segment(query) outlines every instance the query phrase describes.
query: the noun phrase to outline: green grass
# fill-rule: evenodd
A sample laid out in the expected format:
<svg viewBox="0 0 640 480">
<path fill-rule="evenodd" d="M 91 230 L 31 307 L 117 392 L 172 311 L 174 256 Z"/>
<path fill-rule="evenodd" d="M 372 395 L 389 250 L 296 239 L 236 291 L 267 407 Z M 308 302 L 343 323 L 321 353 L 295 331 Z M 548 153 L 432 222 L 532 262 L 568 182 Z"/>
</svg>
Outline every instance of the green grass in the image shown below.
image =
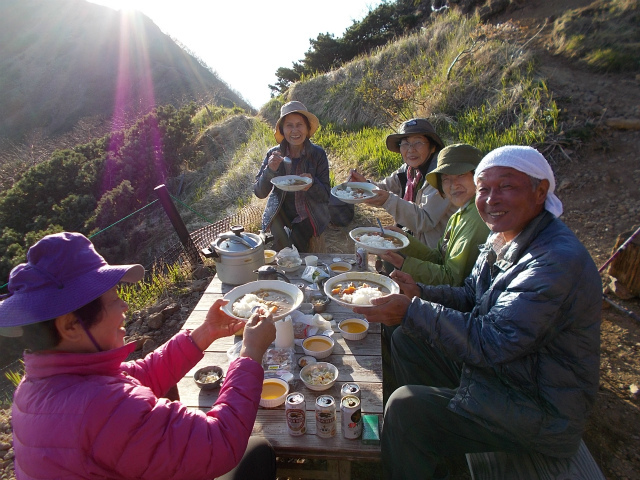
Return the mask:
<svg viewBox="0 0 640 480">
<path fill-rule="evenodd" d="M 154 269 L 148 277 L 142 281 L 135 284 L 123 284 L 117 289 L 120 296 L 129 306 L 129 312 L 133 312 L 138 311 L 159 301 L 171 295 L 179 295 L 181 291 L 180 285 L 187 280 L 189 274 L 187 269 L 177 264 L 167 266 L 163 269 Z"/>
</svg>

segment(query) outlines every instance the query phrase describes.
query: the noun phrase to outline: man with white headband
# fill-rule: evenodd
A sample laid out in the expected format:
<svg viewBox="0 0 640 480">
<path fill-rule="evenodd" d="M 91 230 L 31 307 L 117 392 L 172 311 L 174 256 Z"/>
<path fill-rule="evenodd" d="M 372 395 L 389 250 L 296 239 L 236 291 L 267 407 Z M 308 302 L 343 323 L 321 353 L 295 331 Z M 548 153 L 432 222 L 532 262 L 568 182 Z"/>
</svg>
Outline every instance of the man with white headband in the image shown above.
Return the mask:
<svg viewBox="0 0 640 480">
<path fill-rule="evenodd" d="M 531 147 L 504 146 L 487 154 L 475 170 L 476 207 L 491 232 L 471 273 L 462 287 L 428 286 L 413 283 L 400 273 L 395 276 L 404 294 L 390 295 L 372 300 L 373 306 L 353 309 L 371 321 L 403 326 L 394 331 L 391 343 L 394 370 L 399 388 L 391 395 L 386 405 L 382 438 L 382 458 L 385 478 L 447 478 L 443 457 L 475 452 L 537 452 L 554 457 L 569 457 L 577 451 L 598 388 L 600 319 L 602 285 L 596 266 L 584 246 L 559 219 L 563 206 L 554 193 L 555 181 L 550 166 L 541 154 Z"/>
</svg>

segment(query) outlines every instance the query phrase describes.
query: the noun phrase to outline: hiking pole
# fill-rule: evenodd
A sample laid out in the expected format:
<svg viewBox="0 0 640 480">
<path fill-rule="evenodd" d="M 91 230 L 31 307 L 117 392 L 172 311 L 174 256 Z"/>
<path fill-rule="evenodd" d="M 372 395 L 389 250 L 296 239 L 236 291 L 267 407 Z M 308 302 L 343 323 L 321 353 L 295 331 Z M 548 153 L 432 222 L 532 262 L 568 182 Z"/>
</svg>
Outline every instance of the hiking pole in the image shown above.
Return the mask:
<svg viewBox="0 0 640 480">
<path fill-rule="evenodd" d="M 615 258 L 621 251 L 625 249 L 630 242 L 634 240 L 636 236 L 640 233 L 640 226 L 634 233 L 620 246 L 602 266 L 599 270 L 598 270 L 600 274 Z"/>
<path fill-rule="evenodd" d="M 640 234 L 640 226 L 611 256 L 604 264 L 600 267 L 599 272 L 600 273 L 614 260 L 616 256 L 626 248 L 628 244 L 634 240 L 634 238 Z M 639 322 L 640 322 L 640 317 L 632 311 L 623 306 L 618 304 L 612 300 L 605 294 L 603 294 L 603 299 L 609 304 L 615 308 Z"/>
</svg>

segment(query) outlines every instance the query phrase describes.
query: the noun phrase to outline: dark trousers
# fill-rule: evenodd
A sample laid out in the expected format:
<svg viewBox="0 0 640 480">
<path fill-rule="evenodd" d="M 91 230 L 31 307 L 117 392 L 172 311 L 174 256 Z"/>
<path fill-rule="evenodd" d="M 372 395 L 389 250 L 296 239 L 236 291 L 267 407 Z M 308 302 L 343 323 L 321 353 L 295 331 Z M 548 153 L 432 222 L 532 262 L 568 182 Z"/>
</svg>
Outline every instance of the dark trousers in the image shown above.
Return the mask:
<svg viewBox="0 0 640 480">
<path fill-rule="evenodd" d="M 271 232 L 274 236 L 273 249 L 279 251 L 284 248 L 294 245 L 299 252 L 308 252 L 310 239 L 313 235 L 313 226 L 308 218 L 300 222 L 292 223 L 282 209 L 276 215 L 273 220 L 270 227 Z M 290 235 L 286 232 L 285 227 L 289 230 Z"/>
<path fill-rule="evenodd" d="M 442 458 L 466 453 L 490 451 L 522 452 L 526 449 L 470 420 L 449 410 L 447 406 L 456 393 L 460 381 L 461 365 L 452 361 L 422 340 L 406 334 L 401 327 L 392 332 L 391 351 L 396 380 L 400 386 L 391 395 L 386 405 L 381 440 L 383 471 L 385 479 L 431 479 Z"/>
<path fill-rule="evenodd" d="M 274 450 L 268 441 L 264 439 L 255 437 L 250 437 L 247 448 L 243 457 L 236 467 L 226 474 L 218 478 L 218 480 L 274 480 L 276 477 L 276 458 Z"/>
</svg>

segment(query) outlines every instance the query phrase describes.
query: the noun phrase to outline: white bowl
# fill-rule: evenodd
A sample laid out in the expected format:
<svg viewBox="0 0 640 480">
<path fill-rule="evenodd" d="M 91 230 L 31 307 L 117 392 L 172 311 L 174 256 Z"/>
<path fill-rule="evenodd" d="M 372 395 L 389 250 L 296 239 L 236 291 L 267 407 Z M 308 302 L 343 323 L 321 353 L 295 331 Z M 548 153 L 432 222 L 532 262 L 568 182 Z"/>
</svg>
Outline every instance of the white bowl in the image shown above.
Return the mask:
<svg viewBox="0 0 640 480">
<path fill-rule="evenodd" d="M 332 387 L 335 383 L 338 377 L 338 369 L 333 364 L 325 362 L 318 362 L 314 364 L 309 364 L 302 368 L 300 372 L 300 378 L 307 388 L 314 391 L 323 391 Z M 310 383 L 310 379 L 309 375 L 314 372 L 319 372 L 327 370 L 331 379 L 327 383 L 315 384 Z"/>
<path fill-rule="evenodd" d="M 334 340 L 330 337 L 323 335 L 312 335 L 303 340 L 302 345 L 305 354 L 315 357 L 317 359 L 322 359 L 328 357 L 332 352 L 335 344 Z M 312 349 L 307 348 L 312 344 L 321 345 L 323 342 L 328 347 L 322 350 Z"/>
<path fill-rule="evenodd" d="M 275 258 L 277 254 L 278 253 L 274 250 L 264 250 L 265 262 L 267 264 L 271 264 L 275 262 Z"/>
<path fill-rule="evenodd" d="M 294 262 L 290 262 L 288 258 L 285 262 L 281 258 L 277 260 L 277 264 L 279 269 L 286 273 L 294 272 L 298 270 L 302 264 L 302 260 L 299 258 Z M 284 263 L 287 265 L 286 266 L 282 264 Z"/>
<path fill-rule="evenodd" d="M 312 182 L 312 178 L 293 175 L 285 175 L 283 176 L 279 176 L 272 179 L 271 183 L 278 188 L 284 191 L 288 191 L 290 192 L 302 190 Z M 299 183 L 298 185 L 294 185 L 293 182 Z"/>
<path fill-rule="evenodd" d="M 339 330 L 343 337 L 347 340 L 360 340 L 366 337 L 369 328 L 369 324 L 367 320 L 358 318 L 349 318 L 341 321 L 338 326 Z M 352 323 L 363 326 L 365 331 L 354 333 L 356 332 L 349 332 L 343 329 L 343 325 L 348 323 Z"/>
<path fill-rule="evenodd" d="M 385 238 L 391 237 L 401 243 L 401 244 L 388 248 L 380 248 L 362 243 L 357 239 L 364 235 L 368 234 L 371 235 L 380 235 L 380 227 L 357 227 L 349 232 L 350 237 L 358 247 L 361 247 L 374 254 L 382 254 L 388 251 L 397 251 L 408 246 L 409 244 L 409 240 L 405 235 L 391 230 L 383 229 Z"/>
<path fill-rule="evenodd" d="M 352 270 L 353 267 L 350 263 L 342 261 L 337 261 L 339 262 L 334 262 L 329 265 L 329 268 L 333 274 L 337 275 L 343 273 L 345 273 Z"/>
<path fill-rule="evenodd" d="M 352 282 L 359 284 L 365 283 L 375 287 L 380 287 L 384 295 L 399 293 L 400 290 L 398 284 L 392 279 L 386 276 L 371 272 L 348 272 L 330 278 L 325 282 L 324 287 L 325 294 L 337 303 L 342 306 L 352 309 L 357 306 L 371 306 L 369 305 L 356 305 L 343 300 L 339 295 L 330 293 L 339 285 L 345 286 Z"/>
<path fill-rule="evenodd" d="M 353 204 L 361 203 L 377 195 L 372 191 L 378 187 L 375 184 L 366 182 L 347 182 L 342 184 L 334 186 L 331 190 L 331 194 L 335 197 L 346 203 Z M 365 190 L 361 198 L 355 198 L 351 195 L 348 195 L 349 189 L 356 189 Z"/>
<path fill-rule="evenodd" d="M 259 405 L 266 408 L 274 408 L 284 403 L 285 399 L 289 392 L 289 384 L 285 381 L 279 378 L 265 378 L 263 382 L 263 388 L 260 400 Z M 270 388 L 278 391 L 274 393 L 267 390 L 269 394 L 266 399 L 262 396 L 268 393 L 264 390 Z M 279 392 L 284 389 L 284 394 Z"/>
<path fill-rule="evenodd" d="M 263 291 L 270 291 L 283 294 L 291 300 L 289 309 L 280 309 L 273 314 L 273 319 L 276 320 L 283 318 L 292 311 L 296 309 L 302 303 L 304 296 L 303 292 L 295 285 L 281 280 L 260 280 L 251 282 L 236 287 L 222 297 L 229 301 L 225 306 L 221 307 L 224 312 L 232 317 L 246 322 L 249 319 L 236 316 L 233 313 L 233 304 L 247 294 Z"/>
</svg>

